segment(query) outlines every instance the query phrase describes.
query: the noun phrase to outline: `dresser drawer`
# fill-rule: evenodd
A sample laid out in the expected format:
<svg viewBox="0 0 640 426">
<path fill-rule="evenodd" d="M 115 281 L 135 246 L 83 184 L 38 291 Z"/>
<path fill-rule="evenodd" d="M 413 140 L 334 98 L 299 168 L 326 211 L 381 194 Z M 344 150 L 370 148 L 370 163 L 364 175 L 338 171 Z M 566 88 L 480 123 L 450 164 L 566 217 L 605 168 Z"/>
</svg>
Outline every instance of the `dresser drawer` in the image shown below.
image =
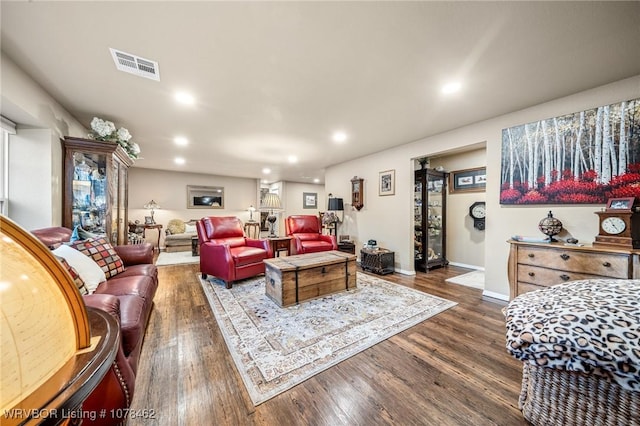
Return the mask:
<svg viewBox="0 0 640 426">
<path fill-rule="evenodd" d="M 520 265 L 518 269 L 517 278 L 519 283 L 528 283 L 546 287 L 570 281 L 586 279 L 594 279 L 603 278 L 602 276 L 583 273 L 574 272 L 559 270 L 527 265 Z"/>
<path fill-rule="evenodd" d="M 581 276 L 585 276 L 596 275 L 600 277 L 623 278 L 629 278 L 631 268 L 630 259 L 630 255 L 624 254 L 611 254 L 595 252 L 581 252 L 568 250 L 554 249 L 545 249 L 533 247 L 521 247 L 518 251 L 518 257 L 517 261 L 520 265 L 518 269 L 518 277 L 521 277 L 520 271 L 525 265 L 542 267 L 554 269 L 571 273 L 580 272 Z M 581 278 L 573 278 L 570 280 L 577 279 L 583 279 Z"/>
</svg>

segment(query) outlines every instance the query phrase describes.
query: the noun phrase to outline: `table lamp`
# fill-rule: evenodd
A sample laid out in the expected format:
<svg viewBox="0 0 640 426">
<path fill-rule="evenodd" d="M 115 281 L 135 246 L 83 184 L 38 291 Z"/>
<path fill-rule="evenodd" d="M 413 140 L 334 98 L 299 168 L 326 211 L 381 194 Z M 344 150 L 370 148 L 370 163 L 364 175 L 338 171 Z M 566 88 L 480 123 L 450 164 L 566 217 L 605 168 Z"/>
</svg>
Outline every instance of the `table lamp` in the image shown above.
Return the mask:
<svg viewBox="0 0 640 426">
<path fill-rule="evenodd" d="M 247 209 L 250 213 L 250 217 L 249 222 L 254 222 L 253 217 L 253 212 L 257 211 L 256 210 L 256 209 L 253 205 L 249 205 L 251 206 Z"/>
<path fill-rule="evenodd" d="M 274 225 L 277 219 L 277 218 L 274 214 L 274 210 L 281 210 L 282 208 L 280 199 L 278 195 L 274 193 L 268 193 L 261 199 L 261 210 L 266 210 L 270 212 L 266 219 L 269 223 L 270 228 L 270 232 L 268 237 L 276 237 L 274 230 Z"/>
<path fill-rule="evenodd" d="M 148 209 L 150 210 L 151 218 L 151 224 L 155 224 L 154 215 L 154 210 L 156 209 L 160 209 L 160 205 L 158 204 L 152 199 L 152 200 L 143 206 L 143 208 Z"/>
</svg>

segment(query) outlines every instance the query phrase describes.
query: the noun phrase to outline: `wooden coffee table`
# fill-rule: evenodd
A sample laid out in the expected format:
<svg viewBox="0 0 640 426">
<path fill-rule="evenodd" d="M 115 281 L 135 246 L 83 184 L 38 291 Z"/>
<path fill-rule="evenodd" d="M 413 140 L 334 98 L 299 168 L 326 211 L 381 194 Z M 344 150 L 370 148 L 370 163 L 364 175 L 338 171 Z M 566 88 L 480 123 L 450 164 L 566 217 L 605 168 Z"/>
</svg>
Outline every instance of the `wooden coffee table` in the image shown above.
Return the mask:
<svg viewBox="0 0 640 426">
<path fill-rule="evenodd" d="M 267 259 L 265 261 L 266 295 L 281 307 L 289 306 L 310 299 L 328 294 L 351 289 L 356 287 L 356 255 L 337 251 L 322 252 Z"/>
</svg>

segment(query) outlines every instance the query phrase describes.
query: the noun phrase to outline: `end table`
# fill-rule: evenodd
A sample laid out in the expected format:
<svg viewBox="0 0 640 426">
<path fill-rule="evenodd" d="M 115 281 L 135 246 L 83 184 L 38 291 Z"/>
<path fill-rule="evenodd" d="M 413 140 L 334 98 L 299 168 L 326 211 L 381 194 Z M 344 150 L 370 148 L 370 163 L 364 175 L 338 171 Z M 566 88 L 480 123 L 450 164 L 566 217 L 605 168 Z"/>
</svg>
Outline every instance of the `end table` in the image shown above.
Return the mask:
<svg viewBox="0 0 640 426">
<path fill-rule="evenodd" d="M 275 257 L 280 257 L 280 252 L 286 252 L 285 256 L 290 256 L 290 246 L 292 237 L 273 237 L 271 238 L 267 238 Z"/>
<path fill-rule="evenodd" d="M 161 224 L 144 224 L 143 227 L 143 238 L 146 238 L 146 230 L 149 229 L 156 229 L 158 233 L 157 241 L 157 245 L 153 249 L 156 250 L 160 251 L 160 239 L 162 231 L 163 225 Z"/>
<path fill-rule="evenodd" d="M 390 250 L 382 248 L 369 249 L 363 248 L 360 252 L 361 267 L 366 271 L 367 270 L 382 275 L 388 274 L 394 272 L 394 252 Z"/>
</svg>

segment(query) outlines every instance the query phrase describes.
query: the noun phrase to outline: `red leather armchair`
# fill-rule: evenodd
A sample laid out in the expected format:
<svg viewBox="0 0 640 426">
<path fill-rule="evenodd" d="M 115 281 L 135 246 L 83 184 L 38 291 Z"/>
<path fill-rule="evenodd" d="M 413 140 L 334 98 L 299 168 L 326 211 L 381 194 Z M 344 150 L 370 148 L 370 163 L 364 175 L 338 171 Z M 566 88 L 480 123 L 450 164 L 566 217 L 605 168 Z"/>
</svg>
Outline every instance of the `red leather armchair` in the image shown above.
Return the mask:
<svg viewBox="0 0 640 426">
<path fill-rule="evenodd" d="M 223 280 L 227 288 L 231 288 L 234 281 L 258 275 L 265 272 L 263 260 L 274 256 L 270 244 L 265 240 L 253 239 L 245 237 L 241 220 L 234 216 L 221 217 L 212 216 L 203 218 L 196 223 L 200 247 L 200 270 L 203 278 L 211 275 Z"/>
<path fill-rule="evenodd" d="M 293 215 L 286 218 L 285 225 L 286 235 L 293 237 L 297 254 L 313 253 L 324 251 L 337 250 L 337 246 L 336 237 L 332 235 L 325 235 L 321 234 L 321 225 L 319 216 L 309 215 Z"/>
</svg>

